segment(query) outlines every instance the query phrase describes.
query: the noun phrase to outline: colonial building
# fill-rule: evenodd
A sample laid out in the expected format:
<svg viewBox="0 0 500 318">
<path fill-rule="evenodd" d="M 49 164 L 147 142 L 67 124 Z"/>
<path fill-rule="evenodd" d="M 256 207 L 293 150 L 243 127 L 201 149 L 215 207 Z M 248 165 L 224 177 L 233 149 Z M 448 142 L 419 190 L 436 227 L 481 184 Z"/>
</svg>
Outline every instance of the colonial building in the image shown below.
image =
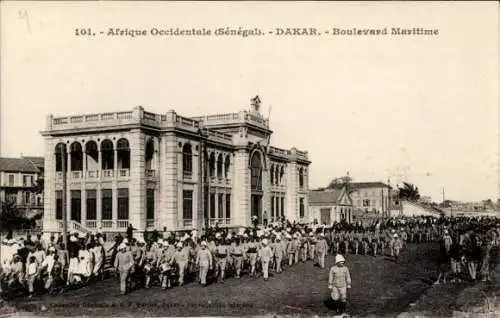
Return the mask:
<svg viewBox="0 0 500 318">
<path fill-rule="evenodd" d="M 149 113 L 139 106 L 130 111 L 72 116 L 56 118 L 48 116 L 46 129 L 43 133 L 46 149 L 45 172 L 46 176 L 44 232 L 58 232 L 62 230 L 63 197 L 65 197 L 69 229 L 100 230 L 104 232 L 122 232 L 130 223 L 140 232 L 156 229 L 162 231 L 198 229 L 217 223 L 221 226 L 240 227 L 251 225 L 252 216 L 257 216 L 259 224 L 281 217 L 299 221 L 307 219 L 309 153 L 295 149 L 280 149 L 269 145 L 271 131 L 268 120 L 260 114 L 260 99 L 252 99 L 251 109 L 235 113 L 211 115 L 199 117 L 184 117 L 171 110 L 164 114 Z M 65 179 L 62 171 L 67 171 Z"/>
<path fill-rule="evenodd" d="M 349 223 L 353 222 L 352 207 L 352 200 L 349 194 L 346 190 L 346 187 L 330 189 L 327 191 L 317 190 L 309 192 L 309 210 L 311 221 L 316 221 L 320 224 L 330 225 L 334 222 L 339 222 L 344 221 Z"/>
<path fill-rule="evenodd" d="M 43 178 L 43 170 L 38 166 L 43 165 L 43 158 L 37 157 L 5 158 L 0 158 L 0 201 L 14 202 L 19 210 L 25 213 L 27 217 L 31 217 L 36 214 L 43 212 L 43 193 L 36 191 L 38 179 Z"/>
</svg>

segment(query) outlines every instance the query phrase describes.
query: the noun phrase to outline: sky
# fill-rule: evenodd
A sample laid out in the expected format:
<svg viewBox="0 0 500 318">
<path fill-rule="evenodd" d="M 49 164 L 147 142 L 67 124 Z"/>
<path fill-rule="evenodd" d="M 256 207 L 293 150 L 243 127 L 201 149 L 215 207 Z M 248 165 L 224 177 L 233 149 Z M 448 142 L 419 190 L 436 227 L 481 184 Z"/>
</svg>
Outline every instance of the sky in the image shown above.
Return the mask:
<svg viewBox="0 0 500 318">
<path fill-rule="evenodd" d="M 473 3 L 464 2 L 452 3 L 305 3 L 301 2 L 169 3 L 133 3 L 103 2 L 85 3 L 1 2 L 1 34 L 0 156 L 44 155 L 44 141 L 39 132 L 45 130 L 46 115 L 62 116 L 90 113 L 132 110 L 138 104 L 150 112 L 165 113 L 171 109 L 184 116 L 237 112 L 249 108 L 251 98 L 257 94 L 262 98 L 262 114 L 270 117 L 273 145 L 283 148 L 295 147 L 310 152 L 310 188 L 325 186 L 331 179 L 349 173 L 355 181 L 390 181 L 393 186 L 405 181 L 417 185 L 421 193 L 440 203 L 444 187 L 446 199 L 473 201 L 500 198 L 499 148 L 499 11 L 497 2 Z M 259 28 L 266 33 L 262 36 L 141 36 L 105 36 L 109 28 L 128 28 L 137 30 L 178 28 Z M 439 29 L 438 36 L 404 36 L 326 35 L 326 29 L 386 28 L 391 32 L 391 27 Z M 279 36 L 266 32 L 286 27 L 317 28 L 322 36 Z M 90 28 L 97 36 L 75 36 L 75 29 Z"/>
</svg>

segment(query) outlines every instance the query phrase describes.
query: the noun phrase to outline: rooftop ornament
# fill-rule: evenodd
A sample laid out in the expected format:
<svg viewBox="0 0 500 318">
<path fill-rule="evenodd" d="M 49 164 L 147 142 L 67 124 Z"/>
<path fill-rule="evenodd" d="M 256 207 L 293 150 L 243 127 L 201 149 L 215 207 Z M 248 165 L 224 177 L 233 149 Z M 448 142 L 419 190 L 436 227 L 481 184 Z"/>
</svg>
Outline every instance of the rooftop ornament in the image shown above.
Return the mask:
<svg viewBox="0 0 500 318">
<path fill-rule="evenodd" d="M 255 96 L 255 97 L 251 99 L 251 110 L 255 112 L 259 112 L 260 107 L 261 103 L 261 101 L 258 95 Z"/>
</svg>

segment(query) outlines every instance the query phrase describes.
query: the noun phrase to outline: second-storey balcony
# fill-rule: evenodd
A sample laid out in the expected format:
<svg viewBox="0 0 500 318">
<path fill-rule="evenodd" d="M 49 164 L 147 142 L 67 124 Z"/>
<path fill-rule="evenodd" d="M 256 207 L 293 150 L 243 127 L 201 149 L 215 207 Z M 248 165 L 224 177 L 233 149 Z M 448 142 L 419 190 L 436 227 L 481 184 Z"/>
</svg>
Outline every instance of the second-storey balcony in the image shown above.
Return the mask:
<svg viewBox="0 0 500 318">
<path fill-rule="evenodd" d="M 97 179 L 99 176 L 99 171 L 97 170 L 89 170 L 88 172 L 87 170 L 87 174 L 86 178 L 89 179 Z"/>
<path fill-rule="evenodd" d="M 73 180 L 88 180 L 93 181 L 101 179 L 105 179 L 105 180 L 117 178 L 120 179 L 126 179 L 130 177 L 130 169 L 120 169 L 116 170 L 110 169 L 106 169 L 104 170 L 99 170 L 77 171 L 68 171 L 67 178 Z M 64 174 L 60 171 L 56 171 L 56 180 L 62 180 Z"/>
<path fill-rule="evenodd" d="M 83 174 L 82 171 L 71 171 L 70 175 L 71 177 L 71 179 L 82 179 Z"/>
<path fill-rule="evenodd" d="M 130 170 L 128 169 L 119 169 L 118 172 L 118 177 L 121 178 L 125 178 L 130 177 Z"/>
<path fill-rule="evenodd" d="M 109 179 L 113 178 L 114 174 L 114 170 L 108 169 L 104 170 L 102 170 L 102 179 Z"/>
</svg>

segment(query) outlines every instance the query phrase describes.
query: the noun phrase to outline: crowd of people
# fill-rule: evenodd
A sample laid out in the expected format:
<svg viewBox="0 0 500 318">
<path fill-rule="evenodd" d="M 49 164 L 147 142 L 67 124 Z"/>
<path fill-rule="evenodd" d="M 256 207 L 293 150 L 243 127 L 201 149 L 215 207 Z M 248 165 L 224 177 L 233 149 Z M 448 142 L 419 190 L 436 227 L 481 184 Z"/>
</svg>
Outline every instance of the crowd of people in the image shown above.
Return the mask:
<svg viewBox="0 0 500 318">
<path fill-rule="evenodd" d="M 475 279 L 490 280 L 489 266 L 494 248 L 500 244 L 500 222 L 492 218 L 450 218 L 414 217 L 378 220 L 368 225 L 339 222 L 330 226 L 314 224 L 299 224 L 283 220 L 264 226 L 256 226 L 236 231 L 226 228 L 212 227 L 199 234 L 195 231 L 165 235 L 155 232 L 135 238 L 130 228 L 125 236 L 118 235 L 111 244 L 106 244 L 105 236 L 99 233 L 81 235 L 74 233 L 69 236 L 67 249 L 60 238 L 52 237 L 47 241 L 40 235 L 22 240 L 2 240 L 2 265 L 0 269 L 0 286 L 4 292 L 27 291 L 30 296 L 37 292 L 47 291 L 51 293 L 62 292 L 67 289 L 89 284 L 98 279 L 104 279 L 105 262 L 120 280 L 120 292 L 124 294 L 140 288 L 158 287 L 164 290 L 195 281 L 204 286 L 211 283 L 222 283 L 227 279 L 233 277 L 237 279 L 245 275 L 262 278 L 268 280 L 271 272 L 278 274 L 298 263 L 312 261 L 318 268 L 325 268 L 325 258 L 327 254 L 336 255 L 335 262 L 340 268 L 348 254 L 357 254 L 375 257 L 384 255 L 398 261 L 401 252 L 408 243 L 422 243 L 439 242 L 441 247 L 438 259 L 438 278 L 435 283 L 446 282 L 451 275 L 452 280 Z M 330 272 L 329 288 L 336 281 L 334 273 L 347 271 L 337 269 Z M 336 297 L 345 303 L 345 295 L 337 290 Z M 345 289 L 350 283 L 350 278 L 343 283 Z M 340 311 L 346 308 L 340 304 Z"/>
</svg>

